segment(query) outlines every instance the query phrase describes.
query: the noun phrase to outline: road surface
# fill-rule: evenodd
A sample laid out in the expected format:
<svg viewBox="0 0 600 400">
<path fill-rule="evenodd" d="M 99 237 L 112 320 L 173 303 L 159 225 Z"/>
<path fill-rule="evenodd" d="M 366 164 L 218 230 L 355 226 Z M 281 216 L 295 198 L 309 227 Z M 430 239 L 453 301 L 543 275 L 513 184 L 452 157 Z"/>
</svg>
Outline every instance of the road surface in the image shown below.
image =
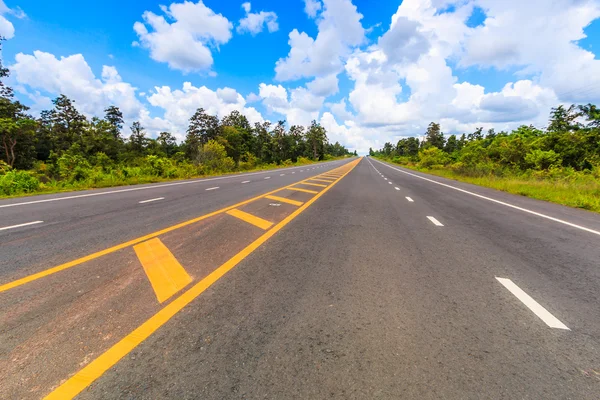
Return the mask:
<svg viewBox="0 0 600 400">
<path fill-rule="evenodd" d="M 398 399 L 597 399 L 600 386 L 600 215 L 524 198 L 406 170 L 365 157 L 303 167 L 185 182 L 0 200 L 0 398 L 165 399 L 283 398 Z"/>
</svg>

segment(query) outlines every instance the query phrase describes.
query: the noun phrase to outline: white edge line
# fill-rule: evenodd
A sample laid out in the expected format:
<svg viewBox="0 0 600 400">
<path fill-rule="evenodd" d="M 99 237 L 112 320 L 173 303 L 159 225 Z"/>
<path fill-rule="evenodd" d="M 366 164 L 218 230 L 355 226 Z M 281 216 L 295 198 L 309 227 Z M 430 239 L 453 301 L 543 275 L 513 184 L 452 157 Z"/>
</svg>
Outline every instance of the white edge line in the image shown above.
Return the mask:
<svg viewBox="0 0 600 400">
<path fill-rule="evenodd" d="M 243 184 L 251 182 L 249 181 L 242 181 L 241 183 Z"/>
<path fill-rule="evenodd" d="M 571 330 L 530 296 L 509 279 L 496 277 L 497 280 L 524 304 L 545 323 L 552 328 L 567 330 Z"/>
<path fill-rule="evenodd" d="M 380 163 L 390 168 L 405 174 L 424 180 L 446 187 L 492 202 L 537 216 L 543 218 L 559 223 L 600 236 L 600 232 L 589 228 L 572 223 L 537 212 L 517 206 L 498 200 L 472 192 L 440 182 L 404 171 L 386 164 L 380 161 L 376 160 L 376 162 Z"/>
<path fill-rule="evenodd" d="M 427 216 L 427 217 L 434 225 L 442 227 L 445 226 L 437 220 L 437 219 L 432 216 Z"/>
<path fill-rule="evenodd" d="M 410 197 L 406 197 L 406 199 L 410 202 L 414 202 L 414 200 Z"/>
<path fill-rule="evenodd" d="M 261 174 L 272 173 L 272 171 L 262 171 L 260 172 L 256 172 L 241 174 L 224 176 L 212 178 L 202 178 L 190 181 L 179 182 L 175 182 L 150 186 L 139 187 L 135 187 L 104 192 L 83 194 L 39 200 L 35 200 L 24 202 L 0 205 L 1 208 L 13 207 L 27 205 L 50 202 L 74 199 L 121 193 L 143 190 L 147 190 L 166 187 L 182 185 L 195 184 L 218 180 L 234 178 L 238 178 L 241 176 L 249 176 Z M 296 167 L 290 167 L 282 170 L 289 170 L 301 168 L 300 166 Z M 334 165 L 340 162 L 338 161 L 328 162 L 328 165 Z"/>
<path fill-rule="evenodd" d="M 207 191 L 219 189 L 219 187 L 213 187 L 205 189 Z"/>
<path fill-rule="evenodd" d="M 31 225 L 43 223 L 43 221 L 32 221 L 34 222 L 25 223 L 11 226 L 3 227 L 0 228 L 0 231 L 5 230 L 22 227 Z"/>
<path fill-rule="evenodd" d="M 164 199 L 164 197 L 160 197 L 158 198 L 150 199 L 142 201 L 137 202 L 140 204 L 162 200 Z"/>
</svg>

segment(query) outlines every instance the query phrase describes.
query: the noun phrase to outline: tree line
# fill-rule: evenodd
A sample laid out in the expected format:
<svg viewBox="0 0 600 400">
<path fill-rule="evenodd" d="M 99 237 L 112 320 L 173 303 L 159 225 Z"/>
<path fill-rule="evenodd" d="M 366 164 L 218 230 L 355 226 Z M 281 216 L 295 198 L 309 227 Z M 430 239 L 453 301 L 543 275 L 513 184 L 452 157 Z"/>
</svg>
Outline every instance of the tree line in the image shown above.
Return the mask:
<svg viewBox="0 0 600 400">
<path fill-rule="evenodd" d="M 233 111 L 221 119 L 199 107 L 190 119 L 184 141 L 179 144 L 172 132 L 160 132 L 156 138 L 150 138 L 140 122 L 134 121 L 126 134 L 124 118 L 119 108 L 113 105 L 106 108 L 102 117 L 87 117 L 77 109 L 75 101 L 62 94 L 53 100 L 53 108 L 41 112 L 38 118 L 28 114 L 28 107 L 15 98 L 13 90 L 4 83 L 10 72 L 0 62 L 0 195 L 35 191 L 44 185 L 58 188 L 111 186 L 117 184 L 153 181 L 157 178 L 170 178 L 189 177 L 207 174 L 323 160 L 352 154 L 340 142 L 330 143 L 325 128 L 314 120 L 308 127 L 294 125 L 287 129 L 285 121 L 256 123 L 252 125 L 241 112 Z"/>
<path fill-rule="evenodd" d="M 431 122 L 421 140 L 417 137 L 402 138 L 395 145 L 389 142 L 384 144 L 383 148 L 376 151 L 370 148 L 370 155 L 387 157 L 401 163 L 412 163 L 423 168 L 448 168 L 466 175 L 480 176 L 492 174 L 502 176 L 535 172 L 539 178 L 551 173 L 555 176 L 560 174 L 600 172 L 600 110 L 593 104 L 582 105 L 560 106 L 552 109 L 548 126 L 542 129 L 531 126 L 522 126 L 509 132 L 490 129 L 485 132 L 483 128 L 478 128 L 473 132 L 460 135 L 444 135 L 438 123 Z"/>
</svg>

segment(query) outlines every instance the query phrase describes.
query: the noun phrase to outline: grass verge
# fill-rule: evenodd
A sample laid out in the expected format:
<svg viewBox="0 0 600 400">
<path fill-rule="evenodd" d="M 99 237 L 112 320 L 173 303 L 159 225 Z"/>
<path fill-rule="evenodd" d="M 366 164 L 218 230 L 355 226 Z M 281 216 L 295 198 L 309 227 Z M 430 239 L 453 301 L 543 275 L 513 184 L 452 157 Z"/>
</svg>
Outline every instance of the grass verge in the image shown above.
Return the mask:
<svg viewBox="0 0 600 400">
<path fill-rule="evenodd" d="M 473 184 L 527 197 L 600 213 L 600 180 L 590 175 L 579 175 L 572 177 L 563 177 L 548 179 L 529 177 L 501 177 L 493 175 L 479 176 L 466 176 L 450 169 L 440 168 L 424 168 L 414 165 L 393 163 L 390 159 L 381 158 L 381 160 L 414 170 L 454 180 Z"/>
<path fill-rule="evenodd" d="M 216 176 L 233 175 L 271 170 L 276 170 L 284 168 L 307 166 L 321 163 L 344 159 L 348 157 L 338 157 L 321 161 L 299 162 L 291 164 L 274 166 L 273 164 L 268 164 L 251 169 L 241 171 L 223 172 L 217 171 L 213 173 L 192 175 L 181 178 L 168 178 L 151 175 L 147 175 L 127 177 L 120 176 L 108 177 L 104 176 L 103 179 L 95 181 L 87 180 L 79 182 L 66 183 L 59 181 L 52 181 L 39 185 L 36 189 L 26 192 L 18 192 L 13 194 L 7 195 L 0 190 L 0 199 L 4 199 L 33 196 L 43 194 L 51 194 L 114 187 L 166 182 L 171 182 L 195 179 L 207 178 Z"/>
</svg>

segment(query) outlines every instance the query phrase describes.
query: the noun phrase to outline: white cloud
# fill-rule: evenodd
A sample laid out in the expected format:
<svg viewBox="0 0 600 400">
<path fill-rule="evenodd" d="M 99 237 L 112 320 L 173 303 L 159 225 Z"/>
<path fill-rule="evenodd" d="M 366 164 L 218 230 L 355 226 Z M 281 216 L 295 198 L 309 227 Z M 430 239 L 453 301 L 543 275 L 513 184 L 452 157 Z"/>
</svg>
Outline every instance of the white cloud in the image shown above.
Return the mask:
<svg viewBox="0 0 600 400">
<path fill-rule="evenodd" d="M 13 24 L 4 16 L 8 14 L 19 19 L 25 18 L 26 14 L 18 6 L 12 9 L 7 6 L 3 0 L 0 0 L 0 36 L 1 36 L 7 39 L 10 39 L 14 37 L 15 31 Z"/>
<path fill-rule="evenodd" d="M 96 78 L 90 67 L 80 53 L 66 57 L 57 58 L 52 54 L 35 50 L 32 56 L 21 53 L 16 55 L 16 63 L 10 67 L 18 84 L 34 90 L 40 90 L 55 96 L 62 93 L 77 101 L 78 109 L 90 116 L 100 114 L 109 104 L 114 104 L 120 107 L 125 117 L 130 119 L 137 118 L 143 106 L 136 97 L 136 88 L 122 80 L 116 69 L 111 66 L 103 66 L 101 79 Z M 47 101 L 39 98 L 47 105 Z"/>
<path fill-rule="evenodd" d="M 318 0 L 304 0 L 305 2 L 305 7 L 304 9 L 307 15 L 312 18 L 316 17 L 317 13 L 321 10 L 322 6 L 322 3 Z"/>
<path fill-rule="evenodd" d="M 336 74 L 333 74 L 322 77 L 317 77 L 312 81 L 307 83 L 307 87 L 314 95 L 326 97 L 337 93 L 339 89 L 338 88 L 338 80 Z"/>
<path fill-rule="evenodd" d="M 156 61 L 167 63 L 171 68 L 187 72 L 205 70 L 209 69 L 213 63 L 212 53 L 209 47 L 227 43 L 231 38 L 232 25 L 226 18 L 207 7 L 200 0 L 196 3 L 186 1 L 182 3 L 173 3 L 168 7 L 160 7 L 165 16 L 159 16 L 150 11 L 145 11 L 142 15 L 144 22 L 135 22 L 134 30 L 138 36 L 139 42 L 133 42 L 134 46 L 139 45 L 150 50 L 150 57 Z"/>
<path fill-rule="evenodd" d="M 275 70 L 277 80 L 284 81 L 293 80 L 305 77 L 318 77 L 340 72 L 343 68 L 343 63 L 351 50 L 365 41 L 365 32 L 360 21 L 362 17 L 350 0 L 324 0 L 322 10 L 317 20 L 318 32 L 316 39 L 312 38 L 305 33 L 295 29 L 290 32 L 288 42 L 291 48 L 288 56 L 277 61 Z"/>
<path fill-rule="evenodd" d="M 522 74 L 535 76 L 542 85 L 550 87 L 558 93 L 561 100 L 569 102 L 589 101 L 591 95 L 593 100 L 600 101 L 600 60 L 596 60 L 594 54 L 578 46 L 576 42 L 585 37 L 584 28 L 600 16 L 600 3 L 592 0 L 558 0 L 550 2 L 543 0 L 530 0 L 525 2 L 514 0 L 477 0 L 473 2 L 486 10 L 486 19 L 484 24 L 471 30 L 466 38 L 460 60 L 460 65 L 469 66 L 490 67 L 500 69 L 515 67 L 522 69 Z"/>
<path fill-rule="evenodd" d="M 190 82 L 184 82 L 182 89 L 173 90 L 168 86 L 157 87 L 146 97 L 149 103 L 164 110 L 164 116 L 158 120 L 164 122 L 168 125 L 171 132 L 178 132 L 183 136 L 188 125 L 189 119 L 198 108 L 203 107 L 208 114 L 215 115 L 222 118 L 234 110 L 238 110 L 248 118 L 251 123 L 262 122 L 263 118 L 255 108 L 246 106 L 246 101 L 243 96 L 233 89 L 229 88 L 222 88 L 214 91 L 204 86 L 198 87 L 193 86 Z"/>
<path fill-rule="evenodd" d="M 20 53 L 16 56 L 16 63 L 9 67 L 14 72 L 15 88 L 33 102 L 33 110 L 38 112 L 42 110 L 51 108 L 50 98 L 63 94 L 74 100 L 77 108 L 89 117 L 103 115 L 103 110 L 110 105 L 116 105 L 122 110 L 127 126 L 137 119 L 153 137 L 161 131 L 170 131 L 180 140 L 184 139 L 189 119 L 198 107 L 203 107 L 208 113 L 222 117 L 234 110 L 240 110 L 252 123 L 263 121 L 262 115 L 253 107 L 247 107 L 245 98 L 235 90 L 227 87 L 211 90 L 204 86 L 196 87 L 189 82 L 185 82 L 180 89 L 174 90 L 167 86 L 157 87 L 143 95 L 152 106 L 157 107 L 162 115 L 151 115 L 150 111 L 136 96 L 137 89 L 123 80 L 114 66 L 103 66 L 100 78 L 97 78 L 81 54 L 58 58 L 51 54 L 36 50 L 32 56 Z"/>
<path fill-rule="evenodd" d="M 277 21 L 277 13 L 261 11 L 257 13 L 251 13 L 251 3 L 247 2 L 242 4 L 242 6 L 246 12 L 246 16 L 240 20 L 237 29 L 238 34 L 248 32 L 253 35 L 260 33 L 264 28 L 265 25 L 270 33 L 277 31 L 279 28 Z"/>
<path fill-rule="evenodd" d="M 259 86 L 259 95 L 263 100 L 263 104 L 269 112 L 274 112 L 284 116 L 287 122 L 291 125 L 308 125 L 313 120 L 317 120 L 324 102 L 324 97 L 315 95 L 305 88 L 300 87 L 290 90 L 289 95 L 287 89 L 280 85 L 273 85 L 262 83 Z"/>
</svg>

